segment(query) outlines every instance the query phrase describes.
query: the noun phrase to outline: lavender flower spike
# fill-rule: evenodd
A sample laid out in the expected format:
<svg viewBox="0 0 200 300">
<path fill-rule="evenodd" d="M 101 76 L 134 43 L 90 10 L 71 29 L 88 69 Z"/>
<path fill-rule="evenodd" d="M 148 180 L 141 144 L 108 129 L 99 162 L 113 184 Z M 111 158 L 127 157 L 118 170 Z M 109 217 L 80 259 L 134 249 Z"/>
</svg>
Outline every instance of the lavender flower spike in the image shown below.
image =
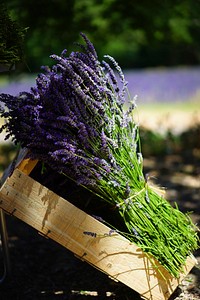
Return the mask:
<svg viewBox="0 0 200 300">
<path fill-rule="evenodd" d="M 195 226 L 190 219 L 176 208 L 172 208 L 169 202 L 155 192 L 148 184 L 143 173 L 143 161 L 140 146 L 138 126 L 134 123 L 132 112 L 135 107 L 135 97 L 125 112 L 124 105 L 130 97 L 127 84 L 122 70 L 112 56 L 106 55 L 106 62 L 100 62 L 94 47 L 85 34 L 81 33 L 85 45 L 78 44 L 78 50 L 67 55 L 66 49 L 59 55 L 51 54 L 54 64 L 52 68 L 45 67 L 43 72 L 36 78 L 36 85 L 29 93 L 23 92 L 16 97 L 5 94 L 0 94 L 0 100 L 3 104 L 0 109 L 0 116 L 6 119 L 6 123 L 1 127 L 0 131 L 5 130 L 7 134 L 5 138 L 12 137 L 14 141 L 24 147 L 28 148 L 30 157 L 35 158 L 50 166 L 54 171 L 66 176 L 96 195 L 114 210 L 126 231 L 121 233 L 144 251 L 156 258 L 173 276 L 178 277 L 188 255 L 198 247 L 198 239 Z M 97 233 L 90 231 L 84 231 L 83 234 L 93 238 L 97 237 Z M 110 231 L 111 236 L 110 241 L 114 238 Z"/>
</svg>

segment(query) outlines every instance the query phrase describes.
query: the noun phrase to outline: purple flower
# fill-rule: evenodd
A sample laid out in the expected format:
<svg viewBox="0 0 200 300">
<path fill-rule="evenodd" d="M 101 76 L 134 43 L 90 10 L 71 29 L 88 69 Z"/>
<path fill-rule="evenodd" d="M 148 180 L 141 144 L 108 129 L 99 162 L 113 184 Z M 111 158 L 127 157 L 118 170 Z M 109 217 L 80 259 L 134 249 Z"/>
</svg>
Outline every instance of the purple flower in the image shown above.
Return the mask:
<svg viewBox="0 0 200 300">
<path fill-rule="evenodd" d="M 88 186 L 93 186 L 96 192 L 99 181 L 106 178 L 109 184 L 114 188 L 121 188 L 117 176 L 122 169 L 120 158 L 116 160 L 115 151 L 129 142 L 123 135 L 115 132 L 117 127 L 127 129 L 130 122 L 129 117 L 122 109 L 127 84 L 121 69 L 114 59 L 109 56 L 106 57 L 114 67 L 122 83 L 122 88 L 119 87 L 117 78 L 113 69 L 107 62 L 100 63 L 93 45 L 85 35 L 81 33 L 86 45 L 77 45 L 82 51 L 72 52 L 67 58 L 65 49 L 60 56 L 52 54 L 51 58 L 55 60 L 55 65 L 51 68 L 43 66 L 44 73 L 39 74 L 36 80 L 36 86 L 31 89 L 30 93 L 24 92 L 15 97 L 9 95 L 1 94 L 0 99 L 8 109 L 1 108 L 1 115 L 8 120 L 1 130 L 7 130 L 7 137 L 12 136 L 14 141 L 29 149 L 32 157 L 40 159 L 44 161 L 57 171 L 64 173 L 80 184 Z M 128 193 L 128 187 L 123 187 L 123 196 Z M 127 181 L 126 173 L 122 173 L 123 181 Z M 130 131 L 135 132 L 130 126 Z"/>
<path fill-rule="evenodd" d="M 135 236 L 135 237 L 139 238 L 140 237 L 138 231 L 139 230 L 134 227 L 131 228 L 131 229 L 133 233 Z"/>
</svg>

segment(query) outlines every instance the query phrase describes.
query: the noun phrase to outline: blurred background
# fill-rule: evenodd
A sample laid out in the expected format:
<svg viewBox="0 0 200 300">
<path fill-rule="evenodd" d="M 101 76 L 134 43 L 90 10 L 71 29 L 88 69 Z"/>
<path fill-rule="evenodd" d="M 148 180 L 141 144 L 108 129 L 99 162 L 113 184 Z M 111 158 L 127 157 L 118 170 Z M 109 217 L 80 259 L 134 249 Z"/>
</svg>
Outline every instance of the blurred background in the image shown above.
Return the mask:
<svg viewBox="0 0 200 300">
<path fill-rule="evenodd" d="M 135 113 L 135 120 L 140 126 L 140 134 L 144 159 L 144 172 L 150 174 L 150 178 L 156 178 L 155 184 L 166 187 L 166 196 L 172 203 L 176 201 L 182 211 L 194 211 L 191 215 L 194 222 L 200 224 L 200 209 L 199 205 L 200 193 L 200 0 L 151 0 L 45 0 L 8 0 L 0 2 L 0 93 L 7 93 L 15 95 L 22 91 L 28 91 L 30 87 L 35 85 L 35 79 L 42 65 L 52 65 L 53 61 L 48 57 L 52 54 L 60 54 L 63 49 L 67 49 L 69 53 L 76 48 L 73 42 L 82 42 L 79 33 L 84 32 L 94 44 L 101 62 L 105 53 L 113 56 L 124 70 L 131 96 L 137 95 L 137 109 Z M 4 288 L 1 294 L 6 299 L 16 299 L 16 292 L 20 299 L 56 299 L 56 292 L 63 291 L 62 295 L 67 295 L 65 290 L 68 286 L 72 300 L 71 286 L 78 290 L 85 290 L 86 286 L 91 283 L 88 288 L 92 290 L 98 288 L 99 290 L 114 289 L 115 294 L 119 293 L 119 297 L 114 299 L 141 299 L 134 296 L 127 297 L 127 291 L 119 292 L 120 288 L 115 286 L 106 278 L 100 287 L 96 287 L 99 280 L 100 272 L 86 269 L 85 265 L 80 267 L 76 260 L 64 249 L 60 249 L 57 245 L 48 244 L 44 239 L 39 237 L 23 224 L 19 223 L 15 219 L 9 218 L 11 224 L 9 228 L 10 242 L 12 248 L 11 257 L 14 266 L 13 273 L 18 282 Z M 2 174 L 6 167 L 16 154 L 16 148 L 10 141 L 4 142 L 3 134 L 0 134 L 0 173 Z M 191 294 L 188 299 L 200 299 L 200 275 L 198 270 L 196 277 L 194 286 L 199 288 L 198 297 L 194 298 Z M 200 263 L 200 254 L 196 253 L 196 256 Z M 83 267 L 83 275 L 79 272 Z M 88 277 L 83 281 L 86 273 Z M 55 257 L 53 263 L 51 257 Z M 0 119 L 1 124 L 5 121 Z M 47 252 L 53 254 L 48 256 Z"/>
<path fill-rule="evenodd" d="M 137 103 L 139 108 L 139 123 L 154 130 L 162 132 L 169 128 L 176 133 L 184 130 L 194 122 L 199 121 L 200 95 L 200 4 L 199 0 L 168 1 L 128 0 L 124 1 L 118 0 L 36 0 L 32 1 L 20 0 L 8 0 L 1 3 L 1 15 L 6 8 L 10 19 L 9 22 L 1 22 L 1 30 L 7 33 L 0 35 L 0 45 L 6 45 L 10 51 L 15 50 L 10 68 L 16 67 L 14 72 L 0 73 L 0 92 L 15 94 L 28 89 L 35 84 L 35 78 L 39 72 L 42 65 L 52 65 L 53 61 L 48 57 L 52 54 L 60 54 L 65 47 L 69 53 L 76 48 L 73 42 L 81 42 L 79 32 L 84 32 L 94 44 L 101 61 L 106 53 L 115 58 L 123 69 L 129 84 L 129 89 L 132 96 L 138 95 Z M 3 56 L 0 49 L 0 64 Z M 13 21 L 16 28 L 13 35 Z"/>
<path fill-rule="evenodd" d="M 200 9 L 200 0 L 195 0 L 171 1 L 173 0 L 161 1 L 134 0 L 136 1 L 127 0 L 123 2 L 120 0 L 71 0 L 42 0 L 28 1 L 24 0 L 6 0 L 6 5 L 12 20 L 17 20 L 22 29 L 26 30 L 24 42 L 24 50 L 25 58 L 20 68 L 24 71 L 38 72 L 40 65 L 50 64 L 49 55 L 53 53 L 59 53 L 66 47 L 71 52 L 74 41 L 79 41 L 79 32 L 84 31 L 93 42 L 101 59 L 104 54 L 108 53 L 116 58 L 116 59 L 122 67 L 130 69 L 162 66 L 197 65 L 200 63 L 200 45 L 199 41 L 200 31 L 200 21 L 199 17 Z"/>
</svg>

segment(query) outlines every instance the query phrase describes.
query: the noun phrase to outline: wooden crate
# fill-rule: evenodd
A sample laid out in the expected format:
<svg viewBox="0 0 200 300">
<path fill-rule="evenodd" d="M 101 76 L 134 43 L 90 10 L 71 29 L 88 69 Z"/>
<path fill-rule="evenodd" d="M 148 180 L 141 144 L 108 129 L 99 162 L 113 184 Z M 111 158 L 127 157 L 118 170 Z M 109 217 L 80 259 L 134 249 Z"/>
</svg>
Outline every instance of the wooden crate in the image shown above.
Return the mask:
<svg viewBox="0 0 200 300">
<path fill-rule="evenodd" d="M 16 163 L 15 167 L 8 170 L 4 175 L 2 179 L 2 184 L 0 192 L 0 207 L 6 212 L 20 219 L 34 228 L 43 235 L 52 239 L 71 251 L 79 258 L 89 263 L 115 280 L 119 281 L 136 291 L 145 299 L 162 300 L 168 299 L 185 276 L 188 274 L 195 264 L 195 258 L 188 257 L 183 271 L 180 275 L 179 279 L 174 278 L 155 260 L 152 261 L 157 267 L 153 266 L 150 260 L 143 251 L 118 233 L 114 233 L 110 234 L 110 228 L 105 225 L 76 207 L 65 199 L 59 196 L 41 184 L 30 177 L 29 174 L 38 162 L 23 158 Z M 86 233 L 95 232 L 95 236 Z"/>
</svg>

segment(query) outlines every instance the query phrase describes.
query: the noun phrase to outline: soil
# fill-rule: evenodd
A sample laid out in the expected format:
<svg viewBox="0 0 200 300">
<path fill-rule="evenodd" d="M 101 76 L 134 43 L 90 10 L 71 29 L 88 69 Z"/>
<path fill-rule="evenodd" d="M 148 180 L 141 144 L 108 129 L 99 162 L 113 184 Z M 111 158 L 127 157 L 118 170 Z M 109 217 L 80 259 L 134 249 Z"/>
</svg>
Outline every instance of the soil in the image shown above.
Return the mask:
<svg viewBox="0 0 200 300">
<path fill-rule="evenodd" d="M 11 264 L 11 273 L 0 285 L 0 300 L 41 300 L 46 299 L 50 300 L 65 299 L 104 299 L 137 300 L 141 299 L 137 293 L 121 283 L 114 281 L 107 276 L 86 263 L 80 260 L 67 250 L 55 242 L 40 235 L 33 229 L 26 224 L 12 216 L 6 216 L 9 240 L 9 245 Z M 200 208 L 199 204 L 200 194 L 200 172 L 199 153 L 194 156 L 168 155 L 159 158 L 151 157 L 144 161 L 145 171 L 156 185 L 163 186 L 166 188 L 166 198 L 173 202 L 176 201 L 182 211 L 193 211 L 191 217 L 195 223 L 200 223 Z M 170 298 L 170 300 L 195 300 L 200 299 L 200 270 L 196 265 Z M 200 252 L 199 250 L 193 254 L 200 263 Z M 0 263 L 1 270 L 3 270 L 2 257 Z"/>
</svg>

